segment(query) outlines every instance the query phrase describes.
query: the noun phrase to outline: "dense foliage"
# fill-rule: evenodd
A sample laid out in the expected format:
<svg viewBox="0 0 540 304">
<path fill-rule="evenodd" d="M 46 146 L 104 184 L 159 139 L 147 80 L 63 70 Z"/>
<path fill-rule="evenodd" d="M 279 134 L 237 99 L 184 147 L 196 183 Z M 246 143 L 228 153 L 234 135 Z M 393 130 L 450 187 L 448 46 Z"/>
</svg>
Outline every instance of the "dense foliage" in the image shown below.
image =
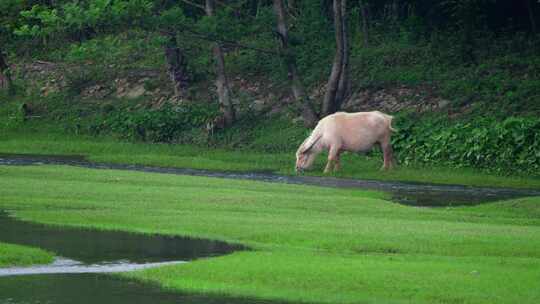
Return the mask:
<svg viewBox="0 0 540 304">
<path fill-rule="evenodd" d="M 450 123 L 440 120 L 419 121 L 412 119 L 402 120 L 399 130 L 394 137 L 394 148 L 398 151 L 399 159 L 402 163 L 407 164 L 417 162 L 449 165 L 455 167 L 462 167 L 467 166 L 484 168 L 501 173 L 518 172 L 524 172 L 536 174 L 540 171 L 540 118 L 517 118 L 511 117 L 501 121 L 497 121 L 492 118 L 479 119 L 467 122 Z"/>
<path fill-rule="evenodd" d="M 205 104 L 187 104 L 180 107 L 174 107 L 166 105 L 158 109 L 140 109 L 128 112 L 122 111 L 116 111 L 101 121 L 90 126 L 90 131 L 95 134 L 104 133 L 117 135 L 122 138 L 155 142 L 177 142 L 181 141 L 193 143 L 193 138 L 189 138 L 190 133 L 195 131 L 198 138 L 201 134 L 197 130 L 202 129 L 216 117 L 218 113 L 217 108 L 209 106 Z"/>
<path fill-rule="evenodd" d="M 12 128 L 28 122 L 27 117 L 37 117 L 49 124 L 61 123 L 68 130 L 154 142 L 175 142 L 238 147 L 276 152 L 291 151 L 309 132 L 299 124 L 290 121 L 298 116 L 298 105 L 289 103 L 278 118 L 264 119 L 248 107 L 236 110 L 241 113 L 235 125 L 223 130 L 207 130 L 207 124 L 215 119 L 219 112 L 209 85 L 215 77 L 211 46 L 217 41 L 224 47 L 227 72 L 231 79 L 245 79 L 259 90 L 258 97 L 240 87 L 232 91 L 237 105 L 267 96 L 273 101 L 288 93 L 287 56 L 294 56 L 304 85 L 312 92 L 320 89 L 328 76 L 336 47 L 332 6 L 333 0 L 313 1 L 286 1 L 290 35 L 290 55 L 279 52 L 273 1 L 238 0 L 217 2 L 215 14 L 209 16 L 205 10 L 206 1 L 125 0 L 74 1 L 9 0 L 0 2 L 0 53 L 6 62 L 21 65 L 38 59 L 63 64 L 65 91 L 45 97 L 39 91 L 47 79 L 30 85 L 24 74 L 13 70 L 13 85 L 18 91 L 16 98 L 2 105 L 0 113 L 8 115 L 3 125 Z M 360 91 L 394 90 L 405 87 L 417 92 L 412 98 L 445 98 L 449 103 L 443 110 L 432 115 L 435 119 L 405 115 L 396 120 L 401 125 L 394 141 L 402 163 L 442 163 L 452 166 L 473 166 L 504 172 L 539 173 L 539 135 L 538 120 L 529 117 L 540 114 L 540 41 L 537 24 L 540 20 L 540 5 L 537 1 L 483 0 L 411 0 L 349 1 L 346 8 L 350 40 L 350 67 L 353 93 Z M 161 72 L 161 76 L 145 80 L 144 87 L 151 91 L 169 86 L 167 48 L 181 50 L 190 87 L 186 96 L 189 101 L 181 104 L 167 103 L 160 109 L 143 97 L 134 101 L 122 101 L 108 95 L 99 101 L 83 101 L 80 95 L 93 86 L 105 87 L 111 92 L 117 90 L 114 79 L 148 70 Z M 25 118 L 22 105 L 29 105 L 34 113 Z M 314 105 L 320 108 L 321 99 L 315 93 Z"/>
</svg>

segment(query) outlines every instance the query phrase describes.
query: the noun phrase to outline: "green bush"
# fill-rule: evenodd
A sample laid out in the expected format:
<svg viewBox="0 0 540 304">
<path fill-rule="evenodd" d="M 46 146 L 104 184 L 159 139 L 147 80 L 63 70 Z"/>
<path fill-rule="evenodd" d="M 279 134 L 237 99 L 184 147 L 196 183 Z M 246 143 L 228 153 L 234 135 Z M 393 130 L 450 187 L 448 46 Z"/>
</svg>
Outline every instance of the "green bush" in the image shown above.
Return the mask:
<svg viewBox="0 0 540 304">
<path fill-rule="evenodd" d="M 497 121 L 492 118 L 477 119 L 469 122 L 445 123 L 441 120 L 429 120 L 417 121 L 408 119 L 399 126 L 399 130 L 393 138 L 393 144 L 398 154 L 400 161 L 405 164 L 416 163 L 430 163 L 443 164 L 458 167 L 464 166 L 482 168 L 501 173 L 515 173 L 524 172 L 536 175 L 540 174 L 540 118 L 524 118 L 510 117 L 502 121 Z"/>
<path fill-rule="evenodd" d="M 183 142 L 203 127 L 218 115 L 218 111 L 217 106 L 208 104 L 198 103 L 191 103 L 180 106 L 173 106 L 168 104 L 159 109 L 140 109 L 132 111 L 119 110 L 108 114 L 105 119 L 90 126 L 90 131 L 95 134 L 104 133 L 111 133 L 122 138 L 133 140 L 140 140 L 154 142 Z"/>
</svg>

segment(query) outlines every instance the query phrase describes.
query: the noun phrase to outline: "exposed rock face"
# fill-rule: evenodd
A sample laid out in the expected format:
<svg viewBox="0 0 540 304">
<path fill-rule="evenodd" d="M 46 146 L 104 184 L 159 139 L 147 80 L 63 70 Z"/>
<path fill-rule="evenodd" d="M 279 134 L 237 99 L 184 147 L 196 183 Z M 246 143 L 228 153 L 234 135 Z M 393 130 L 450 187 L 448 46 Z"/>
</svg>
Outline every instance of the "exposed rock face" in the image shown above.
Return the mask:
<svg viewBox="0 0 540 304">
<path fill-rule="evenodd" d="M 88 98 L 92 98 L 101 99 L 111 94 L 111 92 L 110 88 L 108 88 L 102 85 L 97 84 L 86 88 L 82 90 L 81 95 L 83 97 Z"/>
<path fill-rule="evenodd" d="M 125 97 L 131 99 L 137 98 L 142 96 L 146 94 L 147 92 L 144 86 L 144 84 L 138 83 L 132 83 L 130 82 L 126 79 L 118 79 L 115 81 L 116 87 L 116 97 L 120 98 Z"/>
<path fill-rule="evenodd" d="M 264 111 L 267 107 L 266 101 L 263 99 L 255 99 L 251 104 L 251 109 L 257 113 L 260 113 Z"/>
<path fill-rule="evenodd" d="M 133 69 L 112 75 L 99 80 L 90 79 L 88 83 L 80 84 L 80 97 L 95 102 L 111 97 L 132 99 L 145 97 L 142 101 L 154 108 L 158 108 L 169 102 L 183 102 L 174 98 L 174 91 L 164 70 L 154 69 Z M 407 108 L 418 112 L 435 111 L 443 109 L 450 105 L 450 101 L 437 96 L 435 87 L 428 85 L 419 86 L 404 86 L 381 88 L 366 88 L 354 90 L 342 107 L 342 111 L 353 112 L 378 110 L 389 113 L 393 113 Z M 285 84 L 278 85 L 271 83 L 266 78 L 251 78 L 233 77 L 230 85 L 235 93 L 234 100 L 238 116 L 250 113 L 273 115 L 278 114 L 292 114 L 295 106 L 289 87 Z M 34 91 L 38 89 L 42 97 L 68 89 L 69 75 L 77 75 L 78 71 L 84 71 L 85 66 L 72 66 L 42 61 L 38 61 L 28 64 L 21 64 L 13 67 L 17 72 L 28 84 L 27 89 Z M 212 102 L 217 100 L 213 86 L 203 83 L 198 83 L 193 89 L 193 100 Z M 320 109 L 322 99 L 326 90 L 326 83 L 322 83 L 312 89 L 308 94 L 316 109 Z"/>
<path fill-rule="evenodd" d="M 434 111 L 441 109 L 449 105 L 450 101 L 433 95 L 433 88 L 424 88 L 420 87 L 416 88 L 402 87 L 397 88 L 381 89 L 368 89 L 355 92 L 343 106 L 343 110 L 351 112 L 378 110 L 391 113 L 399 111 L 406 108 L 415 110 L 419 112 Z"/>
</svg>

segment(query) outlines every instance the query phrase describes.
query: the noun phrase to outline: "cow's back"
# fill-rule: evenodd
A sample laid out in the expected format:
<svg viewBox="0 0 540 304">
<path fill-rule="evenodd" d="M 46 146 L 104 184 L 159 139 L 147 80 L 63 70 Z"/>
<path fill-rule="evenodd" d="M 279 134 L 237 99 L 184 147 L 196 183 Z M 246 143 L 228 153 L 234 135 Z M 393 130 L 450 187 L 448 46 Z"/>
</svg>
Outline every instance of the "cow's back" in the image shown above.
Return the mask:
<svg viewBox="0 0 540 304">
<path fill-rule="evenodd" d="M 323 125 L 325 141 L 329 141 L 340 144 L 344 150 L 361 152 L 370 150 L 374 144 L 382 139 L 388 131 L 388 124 L 387 120 L 381 112 L 374 111 L 372 112 L 363 112 L 351 113 L 339 112 L 325 117 L 321 122 Z"/>
</svg>

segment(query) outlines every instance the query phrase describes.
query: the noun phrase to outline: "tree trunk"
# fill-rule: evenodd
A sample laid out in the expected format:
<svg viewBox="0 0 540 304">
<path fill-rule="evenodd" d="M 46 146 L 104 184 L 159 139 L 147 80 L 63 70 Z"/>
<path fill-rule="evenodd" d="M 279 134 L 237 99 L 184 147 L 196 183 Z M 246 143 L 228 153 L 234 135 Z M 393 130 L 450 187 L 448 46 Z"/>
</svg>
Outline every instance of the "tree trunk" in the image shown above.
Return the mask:
<svg viewBox="0 0 540 304">
<path fill-rule="evenodd" d="M 471 5 L 470 9 L 464 12 L 465 16 L 463 34 L 464 35 L 463 42 L 461 48 L 462 61 L 467 62 L 477 65 L 476 57 L 474 53 L 475 47 L 475 41 L 473 36 L 474 26 L 474 19 L 476 16 L 472 12 L 473 7 Z"/>
<path fill-rule="evenodd" d="M 535 19 L 534 14 L 531 3 L 531 0 L 525 0 L 528 12 L 530 24 L 531 24 L 531 30 L 534 35 L 536 35 L 537 31 L 537 28 Z"/>
<path fill-rule="evenodd" d="M 347 36 L 347 32 L 345 24 L 346 20 L 344 16 L 346 9 L 346 0 L 334 0 L 334 19 L 336 43 L 336 51 L 331 73 L 328 81 L 323 103 L 322 115 L 326 116 L 337 111 L 345 96 L 345 92 L 347 88 L 348 76 L 347 77 L 348 63 L 348 51 L 346 50 L 348 47 Z"/>
<path fill-rule="evenodd" d="M 250 15 L 256 17 L 258 13 L 259 7 L 259 0 L 249 0 L 249 9 Z"/>
<path fill-rule="evenodd" d="M 318 120 L 318 118 L 309 99 L 306 94 L 300 77 L 297 68 L 294 54 L 292 52 L 289 48 L 289 41 L 285 10 L 283 0 L 274 0 L 274 10 L 277 20 L 277 31 L 280 39 L 282 55 L 287 65 L 289 82 L 291 82 L 291 86 L 295 100 L 302 104 L 302 117 L 306 127 L 314 127 Z"/>
<path fill-rule="evenodd" d="M 11 73 L 8 65 L 4 55 L 1 49 L 0 50 L 0 76 L 4 78 L 6 82 L 9 95 L 13 95 L 15 92 L 15 88 L 12 81 L 11 77 Z M 3 84 L 0 80 L 0 89 L 3 85 Z"/>
<path fill-rule="evenodd" d="M 368 24 L 369 26 L 368 19 L 368 10 L 366 6 L 368 4 L 365 4 L 363 0 L 359 0 L 359 4 L 362 21 L 362 31 L 364 46 L 368 46 L 369 42 L 369 29 Z"/>
<path fill-rule="evenodd" d="M 177 42 L 176 33 L 166 33 L 167 41 L 164 48 L 165 55 L 167 66 L 167 71 L 168 73 L 174 88 L 175 98 L 182 99 L 186 97 L 187 89 L 189 85 L 189 78 L 187 72 L 187 65 L 186 58 L 183 53 L 181 49 L 178 47 Z"/>
<path fill-rule="evenodd" d="M 347 17 L 346 8 L 346 0 L 343 0 L 341 8 L 341 18 L 343 45 L 343 54 L 341 72 L 337 90 L 336 94 L 335 107 L 336 111 L 340 109 L 342 104 L 348 96 L 350 91 L 350 86 L 349 59 L 350 49 L 348 37 Z"/>
<path fill-rule="evenodd" d="M 226 76 L 224 58 L 221 43 L 216 42 L 212 49 L 213 53 L 216 63 L 216 84 L 219 101 L 222 114 L 223 114 L 225 127 L 230 125 L 235 121 L 235 116 L 234 107 L 232 103 L 229 84 Z M 206 0 L 206 4 L 205 8 L 207 16 L 214 16 L 215 5 L 214 0 Z"/>
</svg>

